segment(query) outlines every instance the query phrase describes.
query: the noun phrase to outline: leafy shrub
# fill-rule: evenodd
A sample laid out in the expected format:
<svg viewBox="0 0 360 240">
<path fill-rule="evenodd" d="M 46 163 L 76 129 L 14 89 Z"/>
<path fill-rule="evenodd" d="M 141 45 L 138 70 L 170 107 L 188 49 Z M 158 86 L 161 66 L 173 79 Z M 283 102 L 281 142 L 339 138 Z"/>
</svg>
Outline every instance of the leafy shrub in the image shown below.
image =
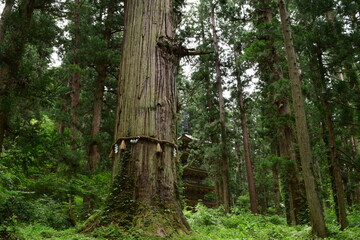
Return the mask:
<svg viewBox="0 0 360 240">
<path fill-rule="evenodd" d="M 286 240 L 299 239 L 313 239 L 311 232 L 311 227 L 307 225 L 287 226 L 285 218 L 276 215 L 266 216 L 261 215 L 255 216 L 248 212 L 238 207 L 232 208 L 232 214 L 223 214 L 222 209 L 208 209 L 201 205 L 197 205 L 195 214 L 189 211 L 185 211 L 185 215 L 194 231 L 194 235 L 179 239 L 195 240 L 212 239 L 220 240 L 224 239 L 244 239 L 275 240 L 282 239 Z M 326 211 L 326 220 L 329 233 L 329 237 L 325 240 L 341 240 L 360 239 L 360 211 L 354 209 L 348 217 L 349 223 L 349 227 L 343 231 L 339 230 L 334 211 L 330 210 Z"/>
<path fill-rule="evenodd" d="M 16 239 L 15 233 L 16 235 L 16 230 L 17 220 L 15 216 L 8 219 L 4 220 L 0 223 L 0 238 L 3 239 L 7 239 L 9 240 Z"/>
<path fill-rule="evenodd" d="M 245 210 L 249 209 L 250 203 L 250 199 L 249 195 L 242 195 L 237 198 L 236 205 L 238 207 L 241 209 Z"/>
<path fill-rule="evenodd" d="M 22 192 L 14 191 L 12 193 L 7 195 L 6 198 L 2 199 L 0 206 L 0 225 L 7 221 L 7 220 L 15 217 L 18 221 L 28 221 L 29 218 L 31 214 L 29 211 L 29 202 L 25 201 L 25 197 L 20 193 Z"/>
<path fill-rule="evenodd" d="M 284 222 L 285 219 L 278 216 L 279 215 L 274 215 L 269 217 L 268 216 L 268 221 L 273 224 L 276 225 L 286 224 L 285 220 Z"/>
<path fill-rule="evenodd" d="M 349 223 L 349 227 L 358 228 L 360 232 L 360 208 L 359 208 L 360 206 L 356 206 L 352 209 L 354 209 L 348 217 Z"/>
<path fill-rule="evenodd" d="M 231 215 L 225 218 L 222 218 L 221 221 L 222 225 L 227 228 L 237 228 L 239 226 L 240 220 L 239 222 L 239 217 L 237 216 Z"/>
<path fill-rule="evenodd" d="M 15 235 L 17 240 L 43 240 L 47 239 L 58 240 L 95 240 L 95 239 L 99 240 L 103 240 L 105 238 L 95 238 L 81 234 L 77 233 L 75 229 L 69 229 L 62 231 L 58 231 L 50 227 L 41 225 L 41 224 L 36 223 L 38 224 L 34 224 L 25 226 L 20 226 L 17 228 L 16 235 Z"/>
<path fill-rule="evenodd" d="M 216 216 L 220 216 L 221 215 L 219 210 L 215 209 L 210 209 L 199 203 L 196 207 L 194 213 L 189 211 L 185 211 L 185 216 L 187 217 L 190 224 L 196 226 L 210 226 L 217 225 L 218 223 L 218 218 L 214 217 Z"/>
<path fill-rule="evenodd" d="M 45 195 L 43 197 L 30 202 L 29 207 L 29 211 L 31 214 L 29 222 L 33 223 L 37 223 L 51 227 L 57 229 L 65 229 L 71 226 L 70 225 L 67 219 L 66 205 L 60 203 Z"/>
<path fill-rule="evenodd" d="M 237 207 L 232 210 L 233 214 L 224 214 L 222 209 L 209 209 L 201 205 L 197 205 L 195 214 L 186 210 L 185 215 L 196 234 L 190 237 L 180 239 L 251 239 L 308 239 L 311 234 L 311 229 L 307 226 L 300 226 L 295 227 L 286 225 L 286 220 L 279 216 L 255 216 L 246 210 L 246 212 Z"/>
<path fill-rule="evenodd" d="M 27 223 L 39 223 L 53 227 L 57 229 L 64 229 L 69 227 L 69 224 L 67 220 L 66 206 L 61 203 L 62 202 L 57 202 L 48 196 L 45 195 L 39 198 L 27 198 L 25 195 L 29 193 L 17 191 L 1 201 L 0 208 L 0 224 L 5 225 L 7 220 L 12 218 L 16 218 L 18 222 Z"/>
</svg>

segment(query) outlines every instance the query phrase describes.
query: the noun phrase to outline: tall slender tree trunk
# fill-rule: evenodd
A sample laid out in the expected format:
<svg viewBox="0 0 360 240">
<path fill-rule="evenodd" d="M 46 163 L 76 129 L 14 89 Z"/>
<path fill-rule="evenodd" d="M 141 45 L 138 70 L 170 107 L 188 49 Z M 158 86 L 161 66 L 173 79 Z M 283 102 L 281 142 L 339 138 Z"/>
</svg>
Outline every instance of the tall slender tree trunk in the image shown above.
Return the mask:
<svg viewBox="0 0 360 240">
<path fill-rule="evenodd" d="M 280 198 L 281 200 L 280 190 L 279 177 L 278 164 L 277 164 L 272 167 L 273 182 L 274 190 L 274 203 L 276 211 L 276 214 L 280 215 L 281 213 L 280 202 L 281 204 Z"/>
<path fill-rule="evenodd" d="M 300 153 L 301 162 L 305 185 L 307 199 L 309 206 L 313 234 L 319 237 L 327 237 L 327 232 L 324 219 L 322 207 L 316 188 L 316 183 L 315 178 L 311 164 L 312 164 L 312 156 L 305 112 L 304 99 L 301 90 L 300 73 L 292 38 L 291 34 L 290 23 L 284 0 L 279 0 L 279 10 L 281 19 L 285 48 L 288 64 L 292 96 L 294 108 L 296 131 Z"/>
<path fill-rule="evenodd" d="M 216 110 L 216 106 L 214 102 L 214 97 L 215 93 L 213 84 L 211 80 L 210 72 L 207 71 L 204 75 L 204 80 L 205 86 L 208 91 L 206 91 L 206 102 L 205 109 L 207 109 L 207 120 L 210 125 L 217 121 L 218 119 L 214 113 L 214 110 Z M 223 200 L 224 200 L 223 195 L 223 188 L 221 172 L 220 161 L 215 156 L 210 159 L 211 164 L 213 167 L 214 181 L 215 185 L 216 205 L 218 207 L 224 205 Z M 210 142 L 215 145 L 219 145 L 220 141 L 217 133 L 211 132 L 210 130 Z M 205 44 L 206 41 L 204 29 L 204 25 L 201 23 L 201 34 L 202 40 Z M 200 57 L 201 65 L 207 68 L 206 62 Z"/>
<path fill-rule="evenodd" d="M 273 96 L 277 96 L 272 102 L 278 110 L 278 117 L 288 120 L 279 127 L 280 138 L 278 139 L 280 148 L 280 156 L 290 160 L 284 167 L 282 178 L 284 192 L 287 196 L 287 199 L 285 200 L 287 220 L 288 224 L 299 224 L 299 214 L 304 207 L 301 203 L 305 197 L 302 193 L 301 182 L 298 169 L 299 170 L 296 153 L 294 148 L 295 140 L 292 127 L 287 122 L 292 122 L 291 114 L 288 97 L 286 94 L 280 94 L 277 92 L 273 93 L 269 93 Z M 261 34 L 257 37 L 266 42 L 266 47 L 268 54 L 260 57 L 259 61 L 259 68 L 262 80 L 268 85 L 272 84 L 283 78 L 283 74 L 279 69 L 279 57 L 276 49 L 274 45 L 275 40 L 272 36 L 271 31 L 265 34 L 259 29 Z M 272 24 L 273 12 L 271 0 L 260 0 L 256 2 L 255 12 L 258 14 L 258 25 L 262 26 L 264 23 L 268 24 Z"/>
<path fill-rule="evenodd" d="M 90 170 L 93 171 L 96 169 L 100 159 L 100 154 L 98 150 L 98 140 L 96 139 L 100 131 L 102 111 L 103 98 L 104 94 L 104 88 L 105 80 L 107 75 L 106 70 L 106 65 L 101 65 L 96 68 L 97 75 L 98 74 L 95 85 L 95 97 L 93 105 L 93 115 L 91 127 L 91 131 L 90 135 L 92 140 L 89 146 L 89 160 L 88 165 Z"/>
<path fill-rule="evenodd" d="M 204 61 L 204 59 L 200 56 L 200 66 L 205 69 L 206 69 L 204 73 L 201 69 L 205 86 L 205 88 L 209 90 L 205 92 L 205 97 L 206 101 L 204 105 L 204 109 L 206 109 L 207 119 L 207 123 L 211 125 L 218 120 L 218 119 L 214 113 L 216 109 L 214 98 L 215 93 L 214 86 L 211 80 L 210 72 L 207 71 L 208 67 L 208 61 Z M 216 201 L 216 207 L 223 205 L 222 178 L 221 176 L 218 158 L 213 157 L 209 159 L 213 169 L 212 171 L 214 176 L 215 189 Z M 212 131 L 209 131 L 209 138 L 211 143 L 215 145 L 219 145 L 220 141 L 218 135 Z M 204 23 L 200 23 L 201 39 L 203 43 L 206 43 L 205 31 L 204 30 L 205 28 Z"/>
<path fill-rule="evenodd" d="M 245 158 L 246 173 L 247 179 L 250 198 L 250 204 L 251 212 L 254 214 L 258 214 L 258 201 L 256 193 L 255 181 L 254 177 L 251 157 L 249 137 L 247 125 L 247 118 L 246 118 L 244 102 L 243 95 L 243 89 L 241 81 L 239 77 L 238 76 L 237 82 L 238 100 L 240 113 L 240 117 L 243 139 L 243 146 Z"/>
<path fill-rule="evenodd" d="M 355 204 L 360 204 L 360 181 L 356 187 L 355 186 L 354 195 L 354 200 Z"/>
<path fill-rule="evenodd" d="M 72 194 L 68 196 L 68 221 L 70 222 L 71 226 L 75 227 L 77 224 L 73 211 L 73 207 L 74 197 Z"/>
<path fill-rule="evenodd" d="M 279 163 L 277 162 L 275 163 L 274 163 L 272 167 L 273 185 L 274 199 L 274 203 L 276 211 L 276 212 L 279 216 L 281 214 L 281 210 L 280 206 L 281 200 L 280 188 L 279 179 Z M 271 152 L 274 156 L 278 156 L 278 145 L 276 142 L 272 142 L 271 147 Z"/>
<path fill-rule="evenodd" d="M 224 205 L 223 190 L 223 182 L 221 174 L 221 167 L 220 162 L 217 157 L 213 158 L 211 159 L 211 163 L 214 167 L 214 171 L 213 169 L 214 174 L 216 201 L 216 206 L 218 207 L 222 205 Z M 216 108 L 214 102 L 214 95 L 212 90 L 213 88 L 209 74 L 205 75 L 205 80 L 206 88 L 210 90 L 206 92 L 206 100 L 207 98 L 206 106 L 208 117 L 208 124 L 212 124 L 218 120 L 215 114 L 213 114 L 213 110 Z M 219 145 L 220 141 L 218 135 L 213 133 L 210 133 L 210 140 L 212 144 Z"/>
<path fill-rule="evenodd" d="M 72 92 L 68 91 L 62 96 L 62 100 L 64 101 L 61 107 L 61 111 L 64 117 L 65 116 L 69 116 L 69 106 L 71 103 L 71 98 Z M 68 122 L 64 119 L 61 119 L 59 123 L 59 127 L 58 131 L 60 135 L 64 134 L 65 130 L 67 124 L 65 123 Z M 69 90 L 71 87 L 71 80 L 70 78 L 67 81 L 66 86 Z"/>
<path fill-rule="evenodd" d="M 222 196 L 224 207 L 226 213 L 230 212 L 230 196 L 228 166 L 228 154 L 227 143 L 228 145 L 227 138 L 226 128 L 225 109 L 225 104 L 223 94 L 222 83 L 222 79 L 220 67 L 221 63 L 220 64 L 219 51 L 219 44 L 216 30 L 215 11 L 215 4 L 211 8 L 211 16 L 212 32 L 213 42 L 215 53 L 215 60 L 216 80 L 219 102 L 220 121 L 221 133 L 221 157 L 219 166 L 220 168 L 220 173 L 222 181 L 222 192 L 223 196 Z"/>
<path fill-rule="evenodd" d="M 5 131 L 7 122 L 8 112 L 8 108 L 6 102 L 7 91 L 8 91 L 7 87 L 7 83 L 10 77 L 9 72 L 8 66 L 4 64 L 3 66 L 0 66 L 0 155 L 1 155 L 3 148 L 4 139 L 5 135 Z"/>
<path fill-rule="evenodd" d="M 299 174 L 300 172 L 298 161 L 294 147 L 295 139 L 292 127 L 285 124 L 281 129 L 281 136 L 279 140 L 280 144 L 280 154 L 283 158 L 290 159 L 290 162 L 285 164 L 285 173 L 284 173 L 287 183 L 285 184 L 288 192 L 288 207 L 289 215 L 288 223 L 292 225 L 300 224 L 299 216 L 301 212 L 306 212 L 307 207 L 306 203 L 305 190 L 303 187 L 302 181 Z M 280 116 L 285 118 L 290 119 L 291 112 L 289 102 L 287 98 L 277 102 L 278 111 Z"/>
<path fill-rule="evenodd" d="M 175 77 L 180 59 L 176 54 L 175 27 L 172 0 L 152 0 L 146 1 L 134 0 L 125 2 L 125 26 L 118 92 L 115 133 L 113 180 L 111 194 L 108 200 L 108 207 L 102 224 L 115 223 L 144 230 L 144 235 L 151 236 L 175 236 L 189 233 L 190 228 L 183 215 L 179 200 L 176 165 L 175 134 L 177 99 Z"/>
<path fill-rule="evenodd" d="M 239 178 L 240 179 L 235 181 L 239 184 L 240 190 L 239 194 L 240 196 L 245 194 L 246 190 L 245 182 L 246 182 L 245 178 L 246 178 L 242 170 L 245 167 L 242 165 L 245 165 L 244 162 L 243 158 L 241 156 L 241 152 L 240 147 L 241 149 L 241 143 L 237 141 L 235 143 L 235 150 L 237 154 L 237 160 L 236 173 Z"/>
<path fill-rule="evenodd" d="M 71 100 L 71 118 L 70 127 L 72 134 L 72 138 L 76 140 L 78 133 L 78 118 L 77 109 L 79 105 L 80 93 L 80 74 L 78 70 L 79 69 L 76 69 L 73 74 L 71 78 L 71 85 L 72 89 Z M 80 20 L 79 11 L 80 5 L 79 0 L 74 0 L 74 12 L 73 21 L 74 25 L 73 34 L 74 50 L 73 48 L 74 55 L 73 64 L 79 67 L 80 67 L 79 61 L 78 50 L 80 42 Z"/>
<path fill-rule="evenodd" d="M 349 169 L 346 169 L 343 179 L 344 186 L 344 190 L 346 198 L 347 205 L 351 210 L 351 208 L 353 205 L 352 193 L 353 191 L 352 187 L 350 185 L 349 173 Z"/>
<path fill-rule="evenodd" d="M 96 66 L 97 78 L 95 84 L 95 97 L 93 105 L 93 115 L 90 136 L 92 140 L 89 146 L 89 150 L 88 155 L 89 156 L 88 165 L 90 170 L 94 171 L 97 167 L 101 157 L 98 148 L 98 142 L 97 137 L 100 131 L 102 114 L 102 110 L 104 91 L 105 81 L 107 77 L 107 67 L 109 64 L 109 59 L 106 58 L 103 62 L 97 63 Z M 112 31 L 110 22 L 114 18 L 115 4 L 115 0 L 111 0 L 109 3 L 106 14 L 105 27 L 103 34 L 103 38 L 106 45 L 109 47 Z"/>
<path fill-rule="evenodd" d="M 6 84 L 8 72 L 7 68 L 1 64 L 0 67 L 0 155 L 2 152 L 3 148 L 3 144 L 5 132 L 6 120 L 6 114 L 5 107 L 4 98 L 6 91 Z M 5 5 L 1 14 L 0 23 L 0 47 L 2 47 L 3 42 L 6 29 L 5 24 L 14 4 L 14 0 L 9 0 L 11 1 L 6 1 Z M 1 57 L 0 60 L 2 61 Z"/>
<path fill-rule="evenodd" d="M 330 109 L 329 102 L 328 90 L 326 86 L 325 71 L 323 64 L 322 51 L 319 45 L 317 45 L 317 60 L 320 74 L 319 78 L 320 82 L 319 84 L 321 92 L 320 95 L 320 101 L 321 101 L 323 117 L 325 122 L 327 137 L 328 141 L 326 141 L 329 149 L 330 155 L 330 175 L 333 180 L 332 182 L 333 186 L 333 190 L 335 190 L 334 199 L 336 206 L 337 215 L 341 230 L 344 230 L 348 226 L 347 220 L 345 204 L 345 198 L 344 185 L 342 180 L 341 171 L 339 163 L 339 159 L 338 148 L 336 143 L 334 130 L 332 118 Z"/>
<path fill-rule="evenodd" d="M 93 105 L 93 116 L 92 120 L 90 136 L 92 140 L 89 145 L 88 154 L 88 167 L 91 172 L 95 172 L 99 164 L 100 158 L 101 157 L 98 148 L 98 135 L 100 131 L 101 123 L 102 109 L 104 92 L 104 88 L 105 82 L 107 75 L 107 64 L 100 64 L 96 66 L 97 78 L 95 84 L 95 97 Z M 86 216 L 90 215 L 91 211 L 92 211 L 96 201 L 96 195 L 89 193 L 91 194 L 85 194 L 83 198 L 83 203 L 84 215 Z"/>
<path fill-rule="evenodd" d="M 9 72 L 8 65 L 2 62 L 3 60 L 1 55 L 0 58 L 0 155 L 2 152 L 3 148 L 3 144 L 5 135 L 5 131 L 7 119 L 7 112 L 6 108 L 5 97 L 7 93 L 7 84 L 9 76 Z M 11 12 L 15 2 L 14 0 L 6 0 L 5 5 L 1 14 L 0 23 L 0 48 L 2 48 L 3 43 L 6 31 L 6 25 L 7 19 Z"/>
</svg>

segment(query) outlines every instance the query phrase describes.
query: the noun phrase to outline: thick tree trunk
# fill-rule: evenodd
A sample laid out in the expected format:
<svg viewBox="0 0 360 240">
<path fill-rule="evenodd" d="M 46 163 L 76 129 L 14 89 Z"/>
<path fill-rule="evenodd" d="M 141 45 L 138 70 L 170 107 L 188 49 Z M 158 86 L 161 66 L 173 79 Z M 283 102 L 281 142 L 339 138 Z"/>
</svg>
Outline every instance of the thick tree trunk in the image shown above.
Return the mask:
<svg viewBox="0 0 360 240">
<path fill-rule="evenodd" d="M 283 36 L 284 36 L 285 49 L 287 57 L 289 72 L 291 89 L 295 115 L 296 132 L 299 146 L 301 162 L 305 185 L 307 199 L 309 206 L 313 234 L 319 237 L 326 237 L 327 233 L 323 213 L 322 207 L 316 188 L 316 183 L 315 178 L 311 164 L 312 164 L 312 158 L 309 135 L 308 134 L 307 123 L 305 113 L 304 99 L 301 91 L 300 72 L 292 39 L 289 19 L 284 0 L 279 0 L 279 10 L 281 19 Z"/>
<path fill-rule="evenodd" d="M 222 180 L 222 203 L 224 204 L 224 208 L 226 213 L 230 212 L 230 199 L 229 184 L 228 163 L 228 159 L 227 138 L 226 127 L 225 110 L 225 106 L 223 94 L 222 83 L 222 79 L 220 67 L 219 46 L 216 30 L 215 13 L 214 4 L 211 9 L 211 14 L 212 34 L 215 53 L 216 57 L 215 58 L 216 80 L 218 93 L 219 103 L 220 120 L 221 134 L 221 158 L 219 163 L 221 180 Z"/>
<path fill-rule="evenodd" d="M 102 224 L 110 223 L 142 229 L 147 236 L 175 236 L 189 233 L 190 228 L 183 215 L 179 200 L 176 164 L 175 135 L 177 99 L 175 81 L 175 76 L 179 61 L 178 56 L 174 53 L 175 43 L 174 13 L 171 0 L 151 0 L 146 2 L 138 0 L 125 2 L 125 26 L 118 92 L 117 111 L 117 117 L 115 129 L 115 140 L 112 190 L 108 202 L 108 210 Z"/>
</svg>

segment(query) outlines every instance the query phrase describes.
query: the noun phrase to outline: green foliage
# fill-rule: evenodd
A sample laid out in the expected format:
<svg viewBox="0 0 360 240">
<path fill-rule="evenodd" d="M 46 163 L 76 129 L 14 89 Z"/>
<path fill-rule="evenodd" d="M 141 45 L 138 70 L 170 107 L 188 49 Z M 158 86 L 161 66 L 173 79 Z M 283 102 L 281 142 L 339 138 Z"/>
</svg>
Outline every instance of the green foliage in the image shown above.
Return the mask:
<svg viewBox="0 0 360 240">
<path fill-rule="evenodd" d="M 86 240 L 101 239 L 105 239 L 103 238 L 96 238 L 88 236 L 87 236 L 77 233 L 75 229 L 67 229 L 69 230 L 58 231 L 50 227 L 39 224 L 32 224 L 34 225 L 22 226 L 18 226 L 16 229 L 16 239 L 23 240 L 41 240 L 45 239 L 64 240 Z"/>
<path fill-rule="evenodd" d="M 172 238 L 178 240 L 209 240 L 248 239 L 259 240 L 266 239 L 273 240 L 312 239 L 311 234 L 311 228 L 308 226 L 287 226 L 285 218 L 275 215 L 262 215 L 254 216 L 251 213 L 240 208 L 232 208 L 232 214 L 225 215 L 222 209 L 209 209 L 200 204 L 196 206 L 195 212 L 191 211 L 185 211 L 184 213 L 194 232 L 189 236 L 178 238 Z M 53 239 L 62 240 L 74 239 L 78 240 L 109 239 L 147 240 L 159 238 L 152 238 L 142 237 L 143 232 L 140 230 L 126 229 L 117 225 L 109 225 L 105 227 L 98 227 L 92 233 L 86 234 L 79 234 L 76 229 L 58 230 L 42 224 L 36 223 L 29 225 L 19 224 L 15 216 L 7 221 L 7 225 L 0 226 L 0 233 L 7 232 L 8 239 L 31 240 Z M 334 220 L 334 212 L 327 210 L 327 224 L 330 236 L 324 240 L 346 240 L 359 239 L 360 235 L 360 228 L 359 223 L 360 215 L 360 211 L 353 211 L 349 217 L 349 226 L 345 231 L 340 231 Z"/>
<path fill-rule="evenodd" d="M 43 197 L 35 200 L 29 203 L 27 209 L 29 213 L 29 222 L 34 223 L 42 224 L 43 225 L 52 227 L 56 229 L 65 229 L 69 227 L 69 223 L 67 219 L 67 206 L 62 203 L 58 202 L 47 196 Z"/>
<path fill-rule="evenodd" d="M 294 239 L 311 239 L 311 230 L 310 226 L 290 226 L 286 225 L 286 220 L 282 217 L 276 215 L 262 216 L 255 216 L 238 208 L 233 208 L 231 215 L 224 215 L 222 211 L 218 209 L 209 209 L 201 205 L 197 205 L 195 213 L 189 211 L 185 211 L 185 214 L 194 231 L 194 235 L 180 239 L 194 240 L 201 239 L 216 239 L 218 240 L 225 239 L 285 239 L 289 240 Z M 349 217 L 350 227 L 344 231 L 339 231 L 338 227 L 335 222 L 330 223 L 328 217 L 327 220 L 330 232 L 330 237 L 325 239 L 331 240 L 334 239 L 357 239 L 360 237 L 359 218 L 359 212 L 353 212 Z"/>
<path fill-rule="evenodd" d="M 339 231 L 339 227 L 337 224 L 336 218 L 334 210 L 330 209 L 326 212 L 326 218 L 328 225 L 328 230 L 330 235 L 328 239 L 330 240 L 335 239 L 344 240 L 359 239 L 360 237 L 360 212 L 359 210 L 355 210 L 348 215 L 348 220 L 349 224 L 347 228 L 343 231 Z"/>
<path fill-rule="evenodd" d="M 255 216 L 248 212 L 237 209 L 233 209 L 234 214 L 228 215 L 224 215 L 222 210 L 216 209 L 209 209 L 203 206 L 197 205 L 195 213 L 189 212 L 185 212 L 186 215 L 195 233 L 193 236 L 185 239 L 307 239 L 310 235 L 310 227 L 291 227 L 286 225 L 286 220 L 278 216 Z"/>
<path fill-rule="evenodd" d="M 239 209 L 249 209 L 250 203 L 250 199 L 249 194 L 245 194 L 247 195 L 242 195 L 237 198 L 236 205 Z"/>
</svg>

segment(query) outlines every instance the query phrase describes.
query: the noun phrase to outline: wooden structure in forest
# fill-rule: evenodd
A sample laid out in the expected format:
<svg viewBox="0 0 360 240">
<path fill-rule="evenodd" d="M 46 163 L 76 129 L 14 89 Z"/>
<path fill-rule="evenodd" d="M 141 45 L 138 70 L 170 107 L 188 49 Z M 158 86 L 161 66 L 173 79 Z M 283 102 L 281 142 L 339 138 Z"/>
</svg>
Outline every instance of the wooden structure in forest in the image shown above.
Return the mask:
<svg viewBox="0 0 360 240">
<path fill-rule="evenodd" d="M 184 192 L 185 200 L 187 206 L 195 206 L 198 202 L 202 202 L 205 206 L 210 207 L 215 207 L 216 203 L 210 200 L 206 199 L 205 195 L 214 192 L 215 188 L 204 183 L 204 182 L 209 175 L 207 170 L 199 168 L 195 166 L 188 165 L 188 159 L 190 147 L 189 144 L 192 141 L 196 139 L 188 134 L 184 133 L 181 137 L 178 138 L 179 145 L 179 149 L 181 153 L 181 157 L 180 159 L 183 166 L 185 166 L 183 172 L 183 176 L 182 174 Z"/>
</svg>

